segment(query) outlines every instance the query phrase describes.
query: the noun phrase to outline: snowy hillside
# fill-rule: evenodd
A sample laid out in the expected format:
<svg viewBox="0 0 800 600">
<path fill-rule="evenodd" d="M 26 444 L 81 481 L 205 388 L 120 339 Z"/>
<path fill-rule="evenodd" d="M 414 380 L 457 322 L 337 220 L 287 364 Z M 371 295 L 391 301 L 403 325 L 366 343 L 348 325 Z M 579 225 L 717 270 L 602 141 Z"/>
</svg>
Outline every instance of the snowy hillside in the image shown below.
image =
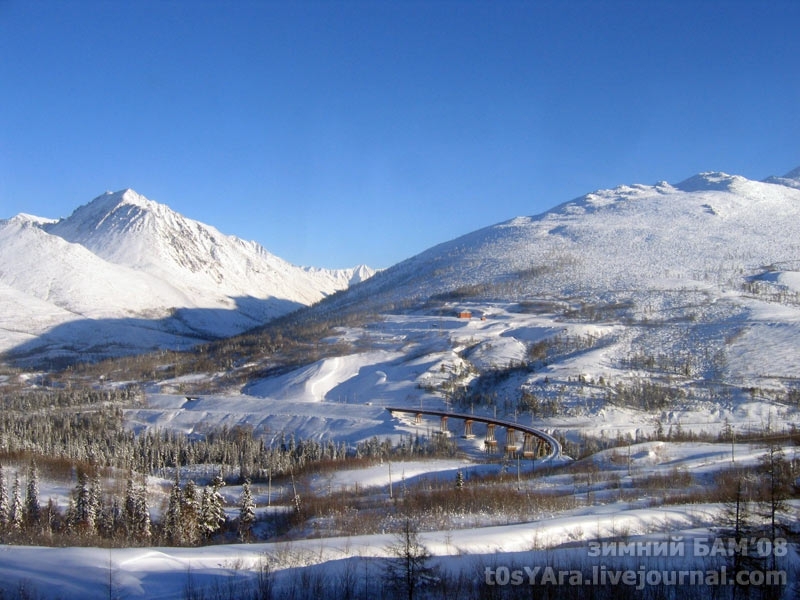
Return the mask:
<svg viewBox="0 0 800 600">
<path fill-rule="evenodd" d="M 243 375 L 239 386 L 220 396 L 219 405 L 185 405 L 180 395 L 155 412 L 131 413 L 132 425 L 180 423 L 179 430 L 190 431 L 213 424 L 245 424 L 260 432 L 294 430 L 306 436 L 362 440 L 380 430 L 387 436 L 395 429 L 386 419 L 378 428 L 373 406 L 419 406 L 481 411 L 515 419 L 522 409 L 543 426 L 568 434 L 651 434 L 657 427 L 687 427 L 716 434 L 726 421 L 744 429 L 777 417 L 787 424 L 796 419 L 796 411 L 783 397 L 796 391 L 800 333 L 800 218 L 800 191 L 789 185 L 752 181 L 719 173 L 704 173 L 676 185 L 630 186 L 590 194 L 535 217 L 521 217 L 444 243 L 372 277 L 369 281 L 297 314 L 297 320 L 348 311 L 365 319 L 324 340 L 354 349 L 263 378 Z M 188 384 L 202 394 L 212 386 L 207 374 L 199 373 L 188 379 L 160 382 L 160 390 L 174 394 Z M 276 357 L 269 356 L 247 365 L 248 373 L 270 372 Z M 654 401 L 643 400 L 642 381 L 662 395 Z M 469 319 L 456 316 L 462 308 L 471 311 Z M 382 311 L 378 321 L 369 316 Z"/>
<path fill-rule="evenodd" d="M 782 177 L 760 182 L 721 173 L 703 173 L 677 184 L 635 185 L 597 191 L 533 217 L 521 217 L 468 234 L 437 246 L 380 273 L 362 285 L 312 308 L 312 313 L 424 310 L 428 315 L 444 309 L 453 315 L 459 304 L 476 303 L 491 314 L 491 304 L 519 304 L 509 312 L 548 314 L 550 330 L 570 332 L 585 323 L 615 325 L 614 336 L 603 338 L 602 364 L 595 363 L 589 371 L 618 370 L 631 373 L 661 365 L 661 376 L 679 374 L 699 381 L 724 380 L 729 384 L 781 386 L 785 378 L 795 378 L 800 335 L 800 241 L 800 178 L 797 170 Z M 530 342 L 520 344 L 523 355 Z M 516 337 L 512 330 L 502 337 Z"/>
<path fill-rule="evenodd" d="M 800 190 L 790 186 L 707 172 L 675 185 L 633 186 L 592 193 L 536 217 L 518 218 L 450 241 L 378 274 L 365 283 L 296 314 L 298 321 L 346 311 L 362 316 L 317 344 L 340 346 L 325 357 L 275 370 L 277 356 L 252 357 L 241 377 L 229 377 L 221 391 L 213 374 L 202 373 L 158 383 L 157 390 L 176 396 L 129 415 L 132 428 L 174 426 L 182 431 L 200 431 L 203 427 L 242 424 L 262 433 L 291 430 L 308 437 L 361 441 L 380 431 L 383 436 L 396 431 L 388 416 L 379 419 L 374 406 L 408 406 L 481 411 L 515 419 L 522 410 L 543 425 L 567 433 L 636 434 L 679 425 L 717 434 L 726 422 L 745 428 L 777 418 L 789 424 L 797 414 L 783 396 L 798 391 L 797 367 L 800 354 Z M 201 394 L 222 394 L 198 403 L 185 403 L 180 391 L 187 386 Z M 660 398 L 643 401 L 642 382 L 659 387 Z M 461 309 L 469 309 L 471 317 L 459 318 Z"/>
<path fill-rule="evenodd" d="M 696 289 L 738 287 L 746 276 L 762 274 L 768 270 L 793 271 L 800 269 L 800 173 L 793 171 L 784 177 L 758 182 L 722 173 L 704 173 L 677 184 L 633 185 L 593 192 L 534 217 L 521 217 L 468 234 L 437 246 L 384 271 L 356 292 L 338 300 L 347 303 L 368 297 L 374 302 L 395 303 L 455 292 L 467 297 L 522 299 L 527 296 L 548 297 L 613 298 L 662 289 Z"/>
<path fill-rule="evenodd" d="M 363 266 L 343 271 L 297 267 L 267 252 L 261 245 L 221 234 L 218 230 L 185 217 L 130 190 L 115 193 L 108 193 L 77 209 L 70 217 L 57 221 L 22 215 L 0 222 L 0 304 L 9 308 L 0 326 L 0 351 L 12 350 L 18 355 L 39 357 L 91 352 L 94 356 L 162 348 L 185 348 L 201 340 L 236 334 L 322 298 L 372 275 L 372 270 Z"/>
</svg>

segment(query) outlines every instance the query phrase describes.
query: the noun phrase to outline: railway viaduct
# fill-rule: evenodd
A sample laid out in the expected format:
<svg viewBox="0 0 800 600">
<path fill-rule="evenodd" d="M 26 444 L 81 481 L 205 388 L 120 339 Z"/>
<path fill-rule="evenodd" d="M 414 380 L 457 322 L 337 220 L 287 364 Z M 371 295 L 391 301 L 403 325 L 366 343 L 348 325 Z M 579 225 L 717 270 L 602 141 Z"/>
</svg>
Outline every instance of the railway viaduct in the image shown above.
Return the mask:
<svg viewBox="0 0 800 600">
<path fill-rule="evenodd" d="M 413 408 L 385 407 L 392 413 L 402 413 L 414 415 L 416 423 L 420 423 L 423 416 L 438 416 L 440 420 L 440 433 L 449 435 L 448 421 L 452 419 L 464 421 L 464 430 L 462 437 L 468 439 L 475 438 L 471 428 L 475 422 L 486 424 L 486 436 L 484 442 L 484 447 L 488 454 L 498 452 L 498 441 L 494 430 L 499 427 L 505 430 L 503 449 L 506 456 L 512 457 L 518 454 L 525 458 L 543 458 L 558 459 L 562 457 L 562 451 L 561 444 L 551 435 L 541 430 L 510 421 L 482 416 L 433 410 L 425 410 Z M 521 449 L 519 446 L 518 436 L 521 436 Z"/>
</svg>

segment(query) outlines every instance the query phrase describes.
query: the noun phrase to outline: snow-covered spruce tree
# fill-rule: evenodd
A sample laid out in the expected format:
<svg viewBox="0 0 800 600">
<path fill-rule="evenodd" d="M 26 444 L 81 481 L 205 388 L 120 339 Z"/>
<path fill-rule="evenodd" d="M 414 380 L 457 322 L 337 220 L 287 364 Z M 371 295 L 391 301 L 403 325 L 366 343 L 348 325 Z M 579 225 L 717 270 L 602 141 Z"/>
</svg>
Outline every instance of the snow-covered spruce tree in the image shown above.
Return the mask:
<svg viewBox="0 0 800 600">
<path fill-rule="evenodd" d="M 117 539 L 122 532 L 124 534 L 122 501 L 114 494 L 108 504 L 100 508 L 97 512 L 97 530 L 101 537 L 108 539 Z"/>
<path fill-rule="evenodd" d="M 39 487 L 38 468 L 34 460 L 29 464 L 28 475 L 28 480 L 26 489 L 25 508 L 26 524 L 28 528 L 38 527 L 41 523 L 41 509 L 39 495 Z"/>
<path fill-rule="evenodd" d="M 77 527 L 77 509 L 74 496 L 69 498 L 68 505 L 64 517 L 64 531 L 67 533 L 72 533 L 76 531 Z"/>
<path fill-rule="evenodd" d="M 163 534 L 166 542 L 170 545 L 175 546 L 179 546 L 184 544 L 184 538 L 182 528 L 181 509 L 183 502 L 183 494 L 180 485 L 178 472 L 176 468 L 176 477 L 171 490 L 167 509 L 163 523 Z"/>
<path fill-rule="evenodd" d="M 180 518 L 184 544 L 192 546 L 197 544 L 200 540 L 200 529 L 199 525 L 200 513 L 200 504 L 198 498 L 197 488 L 194 480 L 189 480 L 184 489 L 182 495 L 182 502 L 180 512 Z"/>
<path fill-rule="evenodd" d="M 138 488 L 136 495 L 136 519 L 134 523 L 136 540 L 141 541 L 145 541 L 150 539 L 152 535 L 151 521 L 147 499 L 147 490 L 145 481 L 143 480 Z"/>
<path fill-rule="evenodd" d="M 136 491 L 133 476 L 133 472 L 129 471 L 128 477 L 126 483 L 126 489 L 125 498 L 123 506 L 123 520 L 127 534 L 128 540 L 135 538 L 134 525 L 136 518 Z"/>
<path fill-rule="evenodd" d="M 23 528 L 24 522 L 24 507 L 21 496 L 20 486 L 19 473 L 16 473 L 11 496 L 11 502 L 9 512 L 9 528 L 13 531 L 18 532 Z"/>
<path fill-rule="evenodd" d="M 96 528 L 96 517 L 97 519 L 96 507 L 93 501 L 90 480 L 87 472 L 81 471 L 78 475 L 78 482 L 74 491 L 74 502 L 75 506 L 74 523 L 76 530 L 83 535 L 90 535 L 94 533 Z"/>
<path fill-rule="evenodd" d="M 91 480 L 89 488 L 89 502 L 90 500 L 92 510 L 95 516 L 95 520 L 96 522 L 103 509 L 103 493 L 99 470 L 96 470 Z M 95 523 L 95 528 L 97 528 L 97 523 Z"/>
<path fill-rule="evenodd" d="M 128 539 L 130 541 L 141 543 L 149 539 L 151 535 L 151 523 L 146 496 L 146 487 L 144 481 L 139 485 L 136 485 L 133 472 L 131 470 L 127 482 L 125 499 L 123 509 L 123 520 Z"/>
<path fill-rule="evenodd" d="M 222 527 L 226 520 L 224 509 L 224 500 L 219 491 L 225 484 L 223 479 L 218 474 L 213 480 L 210 486 L 206 486 L 203 491 L 201 503 L 201 511 L 199 524 L 203 537 L 207 540 Z"/>
<path fill-rule="evenodd" d="M 210 488 L 206 485 L 201 493 L 200 508 L 200 513 L 198 523 L 199 531 L 203 541 L 207 541 L 216 530 L 213 527 L 212 521 L 209 514 L 210 513 L 211 493 Z"/>
<path fill-rule="evenodd" d="M 250 541 L 252 534 L 252 530 L 255 519 L 255 504 L 253 500 L 250 486 L 251 484 L 249 478 L 243 483 L 241 497 L 239 505 L 240 507 L 238 522 L 238 530 L 239 538 L 244 542 Z"/>
<path fill-rule="evenodd" d="M 5 483 L 3 469 L 0 465 L 0 532 L 4 531 L 8 525 L 9 519 L 10 508 L 8 494 Z"/>
</svg>

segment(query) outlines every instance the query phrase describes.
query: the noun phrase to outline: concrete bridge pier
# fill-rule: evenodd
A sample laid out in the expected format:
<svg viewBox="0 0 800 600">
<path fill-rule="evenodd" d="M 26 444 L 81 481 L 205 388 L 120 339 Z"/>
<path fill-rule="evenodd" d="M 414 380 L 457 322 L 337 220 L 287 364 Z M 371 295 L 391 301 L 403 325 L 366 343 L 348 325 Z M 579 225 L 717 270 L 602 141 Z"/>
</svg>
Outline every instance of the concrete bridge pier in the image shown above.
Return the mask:
<svg viewBox="0 0 800 600">
<path fill-rule="evenodd" d="M 461 438 L 468 439 L 473 439 L 475 436 L 472 430 L 472 426 L 474 421 L 471 419 L 465 419 L 464 424 L 464 432 Z"/>
<path fill-rule="evenodd" d="M 495 423 L 487 423 L 487 429 L 486 436 L 484 441 L 485 451 L 490 454 L 496 452 L 497 448 L 497 441 L 495 438 Z"/>
<path fill-rule="evenodd" d="M 532 459 L 536 457 L 538 449 L 538 442 L 534 441 L 537 439 L 531 433 L 525 432 L 523 434 L 523 438 L 522 457 L 528 459 Z"/>
<path fill-rule="evenodd" d="M 449 437 L 450 433 L 447 422 L 448 422 L 448 416 L 442 415 L 440 418 L 440 427 L 439 434 L 445 437 Z"/>
<path fill-rule="evenodd" d="M 512 457 L 516 455 L 517 449 L 516 434 L 516 430 L 510 427 L 507 427 L 506 430 L 505 453 L 506 457 Z"/>
</svg>

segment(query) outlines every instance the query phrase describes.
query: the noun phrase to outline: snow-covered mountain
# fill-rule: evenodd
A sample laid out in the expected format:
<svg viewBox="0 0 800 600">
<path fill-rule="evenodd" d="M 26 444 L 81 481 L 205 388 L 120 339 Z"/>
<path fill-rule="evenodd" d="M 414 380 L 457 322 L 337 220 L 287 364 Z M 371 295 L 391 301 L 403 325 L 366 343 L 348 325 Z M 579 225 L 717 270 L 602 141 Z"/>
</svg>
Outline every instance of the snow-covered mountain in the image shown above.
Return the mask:
<svg viewBox="0 0 800 600">
<path fill-rule="evenodd" d="M 215 228 L 187 218 L 130 190 L 105 194 L 74 211 L 69 217 L 55 221 L 23 214 L 0 222 L 0 349 L 26 354 L 87 352 L 99 354 L 160 348 L 182 348 L 202 340 L 242 332 L 370 277 L 373 271 L 365 266 L 342 270 L 297 267 L 269 253 L 261 245 L 222 234 Z"/>
<path fill-rule="evenodd" d="M 335 271 L 294 267 L 257 245 L 221 234 L 217 230 L 184 217 L 129 190 L 104 195 L 57 222 L 21 215 L 0 223 L 0 321 L 5 347 L 32 353 L 47 345 L 72 351 L 102 351 L 135 338 L 138 349 L 188 346 L 200 339 L 240 332 L 363 280 L 363 284 L 320 302 L 298 319 L 328 311 L 380 311 L 400 307 L 415 309 L 427 302 L 544 301 L 564 312 L 579 311 L 601 317 L 613 314 L 630 322 L 690 321 L 740 343 L 740 362 L 753 355 L 758 332 L 775 311 L 759 311 L 760 303 L 776 300 L 793 307 L 800 290 L 800 172 L 800 168 L 782 176 L 759 181 L 717 172 L 702 173 L 677 184 L 629 185 L 587 194 L 537 216 L 519 217 L 449 240 L 373 276 L 369 268 Z M 653 340 L 654 328 L 631 333 L 627 351 L 689 352 L 679 343 Z M 776 351 L 787 357 L 800 325 L 789 324 L 769 342 L 786 341 Z M 792 308 L 780 318 L 796 319 Z"/>
<path fill-rule="evenodd" d="M 705 172 L 677 184 L 629 185 L 590 193 L 537 216 L 516 218 L 445 242 L 377 274 L 368 282 L 318 309 L 350 304 L 405 305 L 439 295 L 453 298 L 492 298 L 517 301 L 528 297 L 579 298 L 585 301 L 611 299 L 652 290 L 677 289 L 703 289 L 713 286 L 738 288 L 750 277 L 800 270 L 800 168 L 784 176 L 759 182 L 723 173 Z"/>
<path fill-rule="evenodd" d="M 800 192 L 792 175 L 760 182 L 721 173 L 704 173 L 675 184 L 635 185 L 594 192 L 534 217 L 519 217 L 438 245 L 312 307 L 294 313 L 292 319 L 321 322 L 330 314 L 339 322 L 346 315 L 348 326 L 326 331 L 313 354 L 251 354 L 245 367 L 218 377 L 221 368 L 192 373 L 191 383 L 202 399 L 188 402 L 184 394 L 187 377 L 155 379 L 147 406 L 126 413 L 131 428 L 170 427 L 183 432 L 242 425 L 267 438 L 291 431 L 300 438 L 358 441 L 395 434 L 405 426 L 394 421 L 384 407 L 422 408 L 480 414 L 527 422 L 575 439 L 651 435 L 659 426 L 718 435 L 727 424 L 745 432 L 773 422 L 798 426 L 800 381 Z"/>
<path fill-rule="evenodd" d="M 558 336 L 569 336 L 583 351 L 564 354 L 558 361 L 548 354 L 548 371 L 526 376 L 496 394 L 512 398 L 528 387 L 541 396 L 544 380 L 568 385 L 577 378 L 623 381 L 639 378 L 682 382 L 694 392 L 711 389 L 795 389 L 800 351 L 800 181 L 797 171 L 761 182 L 722 173 L 703 173 L 676 184 L 632 185 L 587 194 L 535 217 L 519 217 L 445 242 L 375 275 L 368 281 L 297 314 L 299 318 L 344 312 L 393 315 L 383 324 L 371 324 L 369 335 L 386 328 L 415 357 L 425 352 L 411 342 L 410 334 L 392 328 L 392 318 L 435 320 L 427 325 L 451 340 L 453 359 L 446 372 L 476 368 L 484 370 L 527 362 L 533 345 L 541 343 L 559 347 Z M 488 322 L 463 324 L 455 316 L 460 308 L 472 309 L 474 315 L 490 315 Z M 430 341 L 437 353 L 445 341 Z M 360 395 L 379 393 L 374 387 Z"/>
</svg>

